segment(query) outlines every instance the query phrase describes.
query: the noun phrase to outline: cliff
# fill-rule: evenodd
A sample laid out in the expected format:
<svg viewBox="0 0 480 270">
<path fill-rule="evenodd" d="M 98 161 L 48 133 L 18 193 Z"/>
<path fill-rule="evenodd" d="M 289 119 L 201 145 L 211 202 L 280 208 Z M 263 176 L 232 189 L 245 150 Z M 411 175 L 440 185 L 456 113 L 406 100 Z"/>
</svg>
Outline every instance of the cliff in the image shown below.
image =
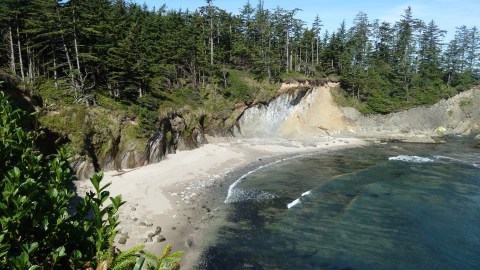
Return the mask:
<svg viewBox="0 0 480 270">
<path fill-rule="evenodd" d="M 312 141 L 321 136 L 330 135 L 357 136 L 389 140 L 425 142 L 432 142 L 437 136 L 462 134 L 466 135 L 480 132 L 480 88 L 474 88 L 459 94 L 447 100 L 443 100 L 429 107 L 419 107 L 401 112 L 384 115 L 364 115 L 352 107 L 340 107 L 333 101 L 332 92 L 338 87 L 338 83 L 331 82 L 322 84 L 312 85 L 305 83 L 284 84 L 283 89 L 289 89 L 266 104 L 255 104 L 245 110 L 231 130 L 235 136 L 248 138 L 257 137 L 267 138 L 272 137 L 294 140 Z"/>
</svg>

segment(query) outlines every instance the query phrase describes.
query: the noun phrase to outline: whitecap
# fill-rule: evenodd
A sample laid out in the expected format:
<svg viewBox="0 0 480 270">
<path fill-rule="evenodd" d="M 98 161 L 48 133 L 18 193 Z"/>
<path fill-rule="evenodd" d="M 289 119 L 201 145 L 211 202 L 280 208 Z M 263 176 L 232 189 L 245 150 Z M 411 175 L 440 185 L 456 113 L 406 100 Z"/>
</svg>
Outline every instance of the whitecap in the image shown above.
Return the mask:
<svg viewBox="0 0 480 270">
<path fill-rule="evenodd" d="M 311 191 L 309 191 L 302 193 L 301 197 L 302 196 L 306 196 L 311 194 Z"/>
<path fill-rule="evenodd" d="M 265 165 L 260 166 L 257 168 L 253 170 L 248 172 L 239 178 L 231 185 L 230 186 L 228 190 L 226 199 L 225 199 L 224 203 L 231 203 L 233 194 L 235 193 L 235 188 L 251 174 L 260 170 L 264 168 L 266 168 L 270 166 L 284 161 L 293 159 L 309 155 L 307 154 L 299 154 L 301 155 L 297 155 L 287 158 L 282 158 L 278 160 L 272 162 Z"/>
<path fill-rule="evenodd" d="M 300 203 L 300 198 L 304 196 L 310 195 L 311 193 L 311 191 L 307 191 L 303 193 L 302 193 L 301 197 L 288 204 L 287 203 L 287 208 L 289 209 L 294 206 Z"/>
<path fill-rule="evenodd" d="M 287 205 L 288 209 L 289 209 L 296 205 L 300 203 L 300 198 L 297 199 Z"/>
<path fill-rule="evenodd" d="M 433 162 L 435 161 L 429 158 L 416 156 L 400 155 L 399 156 L 391 157 L 388 159 L 391 161 L 400 161 L 412 163 L 428 163 Z"/>
</svg>

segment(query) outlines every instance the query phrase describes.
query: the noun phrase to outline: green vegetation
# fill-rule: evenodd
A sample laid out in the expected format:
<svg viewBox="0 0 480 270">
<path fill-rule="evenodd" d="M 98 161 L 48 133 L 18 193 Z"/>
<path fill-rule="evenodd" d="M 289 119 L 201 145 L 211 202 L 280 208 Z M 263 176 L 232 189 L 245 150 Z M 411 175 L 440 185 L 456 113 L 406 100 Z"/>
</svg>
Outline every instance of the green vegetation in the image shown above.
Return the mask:
<svg viewBox="0 0 480 270">
<path fill-rule="evenodd" d="M 232 104 L 268 100 L 272 95 L 271 84 L 281 81 L 334 78 L 340 80 L 345 95 L 366 113 L 386 113 L 420 105 L 431 104 L 438 100 L 466 89 L 480 79 L 480 33 L 477 27 L 460 26 L 451 41 L 444 41 L 445 32 L 432 21 L 427 23 L 415 18 L 411 9 L 407 8 L 397 22 L 371 21 L 364 12 L 359 12 L 349 29 L 344 22 L 332 33 L 322 30 L 322 21 L 318 16 L 310 27 L 295 16 L 299 9 L 286 10 L 279 7 L 273 10 L 265 9 L 261 0 L 255 6 L 247 2 L 238 14 L 231 14 L 207 1 L 205 6 L 193 11 L 169 10 L 164 5 L 155 10 L 125 1 L 94 0 L 90 1 L 67 0 L 47 0 L 25 1 L 3 0 L 0 4 L 0 29 L 5 37 L 0 42 L 0 62 L 9 73 L 20 78 L 22 87 L 45 97 L 46 104 L 81 103 L 88 106 L 97 105 L 134 114 L 132 119 L 140 117 L 140 129 L 148 135 L 159 111 L 177 110 L 187 104 L 191 111 L 207 109 L 210 118 L 225 118 L 225 111 L 232 109 Z"/>
<path fill-rule="evenodd" d="M 459 104 L 460 107 L 462 108 L 470 106 L 472 106 L 473 102 L 473 99 L 472 98 L 468 98 L 466 99 L 462 99 Z"/>
<path fill-rule="evenodd" d="M 39 154 L 33 143 L 33 133 L 24 131 L 21 125 L 25 113 L 19 110 L 14 110 L 0 90 L 0 191 L 2 195 L 0 199 L 0 269 L 81 269 L 97 265 L 114 266 L 114 269 L 132 269 L 134 262 L 130 252 L 116 254 L 112 245 L 119 222 L 117 212 L 124 203 L 120 196 L 110 197 L 106 189 L 110 184 L 102 185 L 103 173 L 98 173 L 90 179 L 95 191 L 87 193 L 84 198 L 78 198 L 70 187 L 74 176 L 68 165 L 68 153 L 62 149 L 55 155 L 46 158 Z M 160 258 L 150 253 L 145 253 L 153 265 L 151 269 L 178 269 L 182 252 L 171 253 L 171 247 L 167 246 Z M 134 248 L 135 252 L 144 249 L 141 247 Z"/>
</svg>

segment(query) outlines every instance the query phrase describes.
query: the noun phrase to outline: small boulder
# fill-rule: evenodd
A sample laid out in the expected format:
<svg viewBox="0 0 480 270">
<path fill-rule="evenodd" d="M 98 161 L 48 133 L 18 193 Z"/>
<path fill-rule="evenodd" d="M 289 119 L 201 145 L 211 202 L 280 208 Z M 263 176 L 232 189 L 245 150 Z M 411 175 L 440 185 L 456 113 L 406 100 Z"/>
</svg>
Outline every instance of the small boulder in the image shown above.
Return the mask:
<svg viewBox="0 0 480 270">
<path fill-rule="evenodd" d="M 149 238 L 148 236 L 146 241 L 149 242 L 153 242 L 153 238 L 149 236 Z"/>
<path fill-rule="evenodd" d="M 162 242 L 166 241 L 166 238 L 163 236 L 161 235 L 157 237 L 157 242 Z"/>
<path fill-rule="evenodd" d="M 127 240 L 127 237 L 121 237 L 118 241 L 119 244 L 126 244 Z"/>
<path fill-rule="evenodd" d="M 157 235 L 160 233 L 161 233 L 162 229 L 160 226 L 157 226 L 155 230 L 154 234 Z"/>
</svg>

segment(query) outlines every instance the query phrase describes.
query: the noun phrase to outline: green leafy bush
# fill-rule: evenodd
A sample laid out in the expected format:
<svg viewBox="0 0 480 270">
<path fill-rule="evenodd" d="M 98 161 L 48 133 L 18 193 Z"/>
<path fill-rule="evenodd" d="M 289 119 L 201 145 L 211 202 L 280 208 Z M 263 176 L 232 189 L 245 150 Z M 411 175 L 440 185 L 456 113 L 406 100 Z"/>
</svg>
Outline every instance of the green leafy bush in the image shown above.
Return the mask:
<svg viewBox="0 0 480 270">
<path fill-rule="evenodd" d="M 0 199 L 0 269 L 32 270 L 37 269 L 89 269 L 97 264 L 97 269 L 106 269 L 111 266 L 115 269 L 131 269 L 136 259 L 135 252 L 142 250 L 143 246 L 136 247 L 132 250 L 119 254 L 115 253 L 113 243 L 119 221 L 117 212 L 124 203 L 119 196 L 112 198 L 106 189 L 110 184 L 102 185 L 103 173 L 99 173 L 90 179 L 94 189 L 83 198 L 76 197 L 70 186 L 74 176 L 68 165 L 68 153 L 61 149 L 56 155 L 46 158 L 37 152 L 33 142 L 33 134 L 22 129 L 21 124 L 25 113 L 12 107 L 0 90 L 0 191 L 2 195 Z M 171 253 L 169 244 L 160 258 L 148 252 L 144 255 L 152 262 L 155 269 L 178 269 L 182 252 Z"/>
<path fill-rule="evenodd" d="M 100 186 L 102 174 L 97 174 L 91 180 L 96 192 L 90 192 L 82 199 L 77 198 L 70 188 L 73 176 L 67 162 L 68 156 L 66 151 L 60 150 L 57 155 L 47 158 L 38 153 L 33 143 L 33 135 L 23 130 L 20 124 L 24 116 L 23 112 L 12 108 L 2 92 L 0 93 L 0 191 L 2 195 L 0 199 L 0 269 L 78 269 L 90 264 L 95 265 L 112 257 L 111 246 L 118 221 L 117 209 L 123 204 L 120 197 L 111 198 L 105 189 L 108 185 Z M 106 200 L 110 200 L 110 204 L 105 206 Z M 80 200 L 74 205 L 74 199 Z"/>
</svg>

